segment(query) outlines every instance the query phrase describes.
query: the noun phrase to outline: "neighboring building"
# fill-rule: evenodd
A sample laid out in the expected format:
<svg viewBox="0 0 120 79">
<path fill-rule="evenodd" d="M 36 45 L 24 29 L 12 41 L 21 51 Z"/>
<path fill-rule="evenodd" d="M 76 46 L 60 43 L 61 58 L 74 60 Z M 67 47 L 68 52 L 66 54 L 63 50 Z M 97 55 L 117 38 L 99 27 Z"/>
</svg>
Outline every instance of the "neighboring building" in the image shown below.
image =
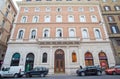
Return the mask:
<svg viewBox="0 0 120 79">
<path fill-rule="evenodd" d="M 116 64 L 120 64 L 120 0 L 100 0 L 101 7 L 102 11 L 102 14 L 104 18 L 105 22 L 102 23 L 105 23 L 108 33 L 110 39 L 112 43 L 113 47 L 112 47 L 114 51 L 114 55 L 116 60 Z"/>
<path fill-rule="evenodd" d="M 111 46 L 106 30 L 105 25 L 100 23 L 100 21 L 103 22 L 102 14 L 99 5 L 99 1 L 95 0 L 90 1 L 82 0 L 75 1 L 69 0 L 41 0 L 22 0 L 24 1 L 18 3 L 19 7 L 19 11 L 15 25 L 12 31 L 12 34 L 8 43 L 8 48 L 6 52 L 5 58 L 3 66 L 5 67 L 10 66 L 16 66 L 20 65 L 24 66 L 26 71 L 32 69 L 33 67 L 40 66 L 44 66 L 49 68 L 49 74 L 59 73 L 74 74 L 79 67 L 80 65 L 84 67 L 85 66 L 96 65 L 100 65 L 103 67 L 109 67 L 115 65 L 115 62 L 112 49 Z"/>
<path fill-rule="evenodd" d="M 15 17 L 17 13 L 17 11 L 12 1 L 13 0 L 0 0 L 0 68 L 2 64 L 2 61 L 3 63 L 5 53 L 7 49 L 7 43 L 11 33 L 11 31 Z"/>
</svg>

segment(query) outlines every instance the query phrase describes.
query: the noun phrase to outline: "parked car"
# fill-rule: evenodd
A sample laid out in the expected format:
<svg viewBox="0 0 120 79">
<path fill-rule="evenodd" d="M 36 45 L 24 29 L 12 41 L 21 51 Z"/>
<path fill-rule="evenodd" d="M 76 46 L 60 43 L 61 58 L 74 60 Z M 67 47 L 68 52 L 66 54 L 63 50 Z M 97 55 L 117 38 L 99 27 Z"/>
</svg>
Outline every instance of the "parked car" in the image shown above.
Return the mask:
<svg viewBox="0 0 120 79">
<path fill-rule="evenodd" d="M 105 70 L 105 73 L 108 74 L 112 75 L 119 74 L 120 74 L 120 65 L 115 65 L 117 66 L 110 67 L 110 68 Z"/>
<path fill-rule="evenodd" d="M 48 68 L 44 67 L 36 67 L 34 68 L 30 71 L 26 72 L 24 75 L 27 77 L 32 77 L 33 75 L 37 75 L 41 77 L 44 77 L 48 74 L 49 70 Z"/>
<path fill-rule="evenodd" d="M 102 73 L 102 69 L 98 66 L 87 66 L 87 67 L 80 69 L 79 69 L 76 71 L 77 75 L 81 76 L 90 75 L 101 75 Z"/>
<path fill-rule="evenodd" d="M 24 73 L 24 67 L 22 66 L 10 66 L 12 67 L 3 68 L 0 72 L 0 77 L 16 77 L 14 78 L 21 77 Z"/>
</svg>

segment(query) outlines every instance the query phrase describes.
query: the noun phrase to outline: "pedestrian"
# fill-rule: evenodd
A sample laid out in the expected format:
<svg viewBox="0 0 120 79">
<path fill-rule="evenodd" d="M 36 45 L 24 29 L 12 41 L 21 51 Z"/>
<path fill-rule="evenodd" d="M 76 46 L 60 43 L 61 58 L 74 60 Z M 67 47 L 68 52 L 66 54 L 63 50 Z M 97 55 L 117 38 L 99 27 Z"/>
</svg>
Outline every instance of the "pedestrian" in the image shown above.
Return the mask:
<svg viewBox="0 0 120 79">
<path fill-rule="evenodd" d="M 82 66 L 80 64 L 80 69 L 82 69 Z"/>
</svg>

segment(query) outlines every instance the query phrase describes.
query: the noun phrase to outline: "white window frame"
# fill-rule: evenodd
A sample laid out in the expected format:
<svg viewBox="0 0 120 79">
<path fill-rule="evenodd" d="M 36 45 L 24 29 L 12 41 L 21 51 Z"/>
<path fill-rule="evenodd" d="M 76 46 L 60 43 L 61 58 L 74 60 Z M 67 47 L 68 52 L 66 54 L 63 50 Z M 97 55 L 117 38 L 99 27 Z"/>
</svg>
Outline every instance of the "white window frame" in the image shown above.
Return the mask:
<svg viewBox="0 0 120 79">
<path fill-rule="evenodd" d="M 26 23 L 27 21 L 27 16 L 22 16 L 21 19 L 21 23 Z M 26 20 L 24 22 L 23 18 L 26 17 Z"/>
<path fill-rule="evenodd" d="M 57 15 L 56 18 L 56 22 L 62 22 L 62 16 L 60 15 Z M 58 17 L 60 16 L 60 18 Z"/>
<path fill-rule="evenodd" d="M 51 20 L 51 16 L 50 15 L 46 15 L 44 18 L 44 22 L 50 22 Z M 48 17 L 50 18 L 47 18 Z"/>
<path fill-rule="evenodd" d="M 24 39 L 25 29 L 20 29 L 19 28 L 17 35 L 17 39 L 19 40 L 23 40 Z M 19 38 L 19 32 L 22 30 L 23 30 L 23 34 L 22 38 Z"/>
<path fill-rule="evenodd" d="M 50 7 L 46 7 L 46 12 L 50 12 L 51 10 L 51 8 Z"/>
<path fill-rule="evenodd" d="M 91 22 L 98 22 L 97 16 L 95 15 L 91 15 Z M 93 18 L 94 17 L 96 18 Z"/>
<path fill-rule="evenodd" d="M 62 28 L 56 28 L 56 37 L 59 38 L 64 37 L 63 36 L 63 30 Z M 60 37 L 59 37 L 57 33 L 58 33 L 58 30 L 61 30 L 62 33 L 61 34 L 62 36 Z"/>
<path fill-rule="evenodd" d="M 84 12 L 84 8 L 83 7 L 79 7 L 78 10 L 80 12 Z"/>
<path fill-rule="evenodd" d="M 40 12 L 40 8 L 38 7 L 36 7 L 35 10 L 35 12 Z"/>
<path fill-rule="evenodd" d="M 72 12 L 73 10 L 73 8 L 71 7 L 69 7 L 67 8 L 68 12 Z"/>
<path fill-rule="evenodd" d="M 27 7 L 25 7 L 24 10 L 24 12 L 28 12 L 29 11 Z"/>
<path fill-rule="evenodd" d="M 94 31 L 95 39 L 102 39 L 102 35 L 100 29 L 98 28 L 94 28 Z M 97 29 L 100 33 L 100 37 L 97 36 L 96 31 Z"/>
<path fill-rule="evenodd" d="M 89 39 L 89 35 L 88 28 L 81 28 L 82 36 L 83 39 Z M 84 30 L 86 30 L 86 35 L 84 34 Z"/>
<path fill-rule="evenodd" d="M 69 37 L 72 38 L 76 37 L 76 29 L 74 28 L 69 28 Z M 71 30 L 75 31 L 74 32 L 74 33 L 71 37 Z"/>
<path fill-rule="evenodd" d="M 35 23 L 39 22 L 39 16 L 33 16 L 33 18 L 32 22 Z M 37 17 L 37 21 L 35 21 L 35 17 Z"/>
<path fill-rule="evenodd" d="M 29 35 L 30 33 L 29 38 L 31 40 L 33 40 L 37 38 L 37 29 L 33 28 L 31 29 Z M 35 38 L 31 38 L 32 32 L 34 29 L 36 31 Z"/>
<path fill-rule="evenodd" d="M 74 16 L 72 15 L 68 15 L 68 22 L 74 22 Z M 71 19 L 71 17 L 72 17 L 72 18 Z"/>
<path fill-rule="evenodd" d="M 80 15 L 79 18 L 80 18 L 80 22 L 86 22 L 86 18 L 85 15 Z M 83 17 L 85 18 L 82 18 Z"/>
<path fill-rule="evenodd" d="M 44 28 L 43 30 L 43 34 L 42 32 L 44 38 L 50 37 L 50 28 Z M 45 30 L 48 30 L 48 36 L 46 37 L 44 37 L 44 34 Z"/>
<path fill-rule="evenodd" d="M 94 12 L 94 10 L 95 12 L 94 7 L 89 7 L 89 11 L 92 12 Z"/>
</svg>

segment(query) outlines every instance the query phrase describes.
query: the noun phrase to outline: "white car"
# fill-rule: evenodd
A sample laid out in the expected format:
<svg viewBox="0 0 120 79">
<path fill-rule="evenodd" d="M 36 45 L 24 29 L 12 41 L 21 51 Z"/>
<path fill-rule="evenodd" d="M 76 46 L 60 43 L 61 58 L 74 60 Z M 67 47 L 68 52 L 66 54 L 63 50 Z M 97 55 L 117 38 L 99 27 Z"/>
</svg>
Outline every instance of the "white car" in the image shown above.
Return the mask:
<svg viewBox="0 0 120 79">
<path fill-rule="evenodd" d="M 0 71 L 0 77 L 16 77 L 14 78 L 21 77 L 24 73 L 24 67 L 22 66 L 13 66 L 5 68 Z"/>
</svg>

